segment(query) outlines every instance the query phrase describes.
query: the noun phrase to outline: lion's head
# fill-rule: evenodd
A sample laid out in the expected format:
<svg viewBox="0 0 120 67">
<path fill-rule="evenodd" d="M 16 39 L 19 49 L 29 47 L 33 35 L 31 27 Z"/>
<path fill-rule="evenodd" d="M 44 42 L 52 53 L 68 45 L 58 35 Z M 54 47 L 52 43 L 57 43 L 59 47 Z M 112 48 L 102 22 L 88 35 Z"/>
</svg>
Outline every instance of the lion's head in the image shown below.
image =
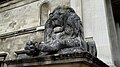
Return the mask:
<svg viewBox="0 0 120 67">
<path fill-rule="evenodd" d="M 49 18 L 46 23 L 45 26 L 45 42 L 51 39 L 52 35 L 53 34 L 55 33 L 52 33 L 55 27 L 62 27 L 64 32 L 65 32 L 65 35 L 67 35 L 71 37 L 75 37 L 73 38 L 80 36 L 82 39 L 83 37 L 83 30 L 82 29 L 83 27 L 79 17 L 71 7 L 65 6 L 58 6 L 58 7 L 54 9 L 52 13 L 49 14 Z"/>
</svg>

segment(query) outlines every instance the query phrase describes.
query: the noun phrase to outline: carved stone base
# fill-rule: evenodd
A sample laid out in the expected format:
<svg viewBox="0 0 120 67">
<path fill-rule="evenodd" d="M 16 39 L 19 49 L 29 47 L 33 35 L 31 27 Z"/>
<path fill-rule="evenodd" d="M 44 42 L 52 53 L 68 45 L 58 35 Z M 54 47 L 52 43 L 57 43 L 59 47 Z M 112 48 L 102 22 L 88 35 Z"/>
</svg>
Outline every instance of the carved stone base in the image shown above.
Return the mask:
<svg viewBox="0 0 120 67">
<path fill-rule="evenodd" d="M 86 52 L 80 52 L 82 53 L 67 54 L 57 54 L 45 56 L 41 56 L 28 58 L 23 59 L 9 60 L 5 61 L 5 62 L 8 66 L 9 67 L 110 67 L 97 58 Z"/>
</svg>

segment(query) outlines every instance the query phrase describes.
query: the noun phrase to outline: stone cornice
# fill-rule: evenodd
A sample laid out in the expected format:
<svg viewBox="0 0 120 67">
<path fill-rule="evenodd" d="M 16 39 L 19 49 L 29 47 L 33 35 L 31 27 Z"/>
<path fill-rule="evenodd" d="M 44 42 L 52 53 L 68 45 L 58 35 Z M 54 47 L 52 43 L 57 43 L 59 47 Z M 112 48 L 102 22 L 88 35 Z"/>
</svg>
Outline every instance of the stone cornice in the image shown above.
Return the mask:
<svg viewBox="0 0 120 67">
<path fill-rule="evenodd" d="M 72 63 L 84 63 L 91 66 L 92 67 L 110 67 L 97 58 L 93 56 L 87 52 L 81 52 L 79 53 L 65 54 L 57 54 L 44 56 L 40 56 L 27 58 L 21 59 L 10 60 L 6 60 L 5 63 L 7 63 L 8 67 L 9 65 L 12 66 L 18 66 L 22 67 L 27 66 L 31 66 L 38 65 L 39 66 L 43 65 L 47 65 L 51 64 L 49 65 L 53 64 L 51 65 L 57 64 Z"/>
<path fill-rule="evenodd" d="M 10 1 L 12 0 L 0 0 L 0 4 L 3 4 Z"/>
<path fill-rule="evenodd" d="M 5 11 L 9 10 L 23 6 L 34 2 L 38 1 L 40 0 L 11 0 L 9 1 L 8 1 L 2 4 L 0 4 L 0 13 Z M 19 4 L 18 5 L 18 3 L 19 3 Z"/>
<path fill-rule="evenodd" d="M 37 27 L 33 27 L 29 28 L 16 31 L 6 33 L 2 34 L 0 34 L 0 39 L 3 39 L 17 36 L 31 33 L 35 32 L 42 31 L 44 30 L 44 26 L 35 26 Z"/>
<path fill-rule="evenodd" d="M 5 52 L 0 52 L 0 57 L 3 57 L 3 61 L 4 61 L 7 55 L 7 53 Z M 1 61 L 1 60 L 0 59 L 0 61 Z"/>
</svg>

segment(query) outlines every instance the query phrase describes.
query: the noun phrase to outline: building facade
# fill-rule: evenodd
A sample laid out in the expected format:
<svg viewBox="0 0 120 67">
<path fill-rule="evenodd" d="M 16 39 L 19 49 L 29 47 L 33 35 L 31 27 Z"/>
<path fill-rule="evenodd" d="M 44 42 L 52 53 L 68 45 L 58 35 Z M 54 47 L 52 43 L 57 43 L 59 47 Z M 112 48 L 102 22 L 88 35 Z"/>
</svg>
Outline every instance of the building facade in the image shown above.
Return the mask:
<svg viewBox="0 0 120 67">
<path fill-rule="evenodd" d="M 65 5 L 72 7 L 80 17 L 82 22 L 83 22 L 84 28 L 84 32 L 85 38 L 92 37 L 96 43 L 98 55 L 99 60 L 100 59 L 107 64 L 112 67 L 119 67 L 120 65 L 120 60 L 119 56 L 120 56 L 119 50 L 120 52 L 119 46 L 120 48 L 119 41 L 120 37 L 119 36 L 119 29 L 120 31 L 119 24 L 119 0 L 3 0 L 5 1 L 0 1 L 0 52 L 7 52 L 8 56 L 7 55 L 6 60 L 10 59 L 14 59 L 16 56 L 14 52 L 19 50 L 23 50 L 27 41 L 32 39 L 33 40 L 40 42 L 44 41 L 44 25 L 46 21 L 48 18 L 49 13 L 52 12 L 55 7 Z"/>
</svg>

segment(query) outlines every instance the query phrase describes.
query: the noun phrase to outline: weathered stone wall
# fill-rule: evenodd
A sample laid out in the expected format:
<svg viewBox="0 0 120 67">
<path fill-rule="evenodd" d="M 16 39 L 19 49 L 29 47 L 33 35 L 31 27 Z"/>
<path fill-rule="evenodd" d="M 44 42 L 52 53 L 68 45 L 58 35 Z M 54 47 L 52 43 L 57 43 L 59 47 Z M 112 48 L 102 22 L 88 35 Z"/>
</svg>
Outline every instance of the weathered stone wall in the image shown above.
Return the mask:
<svg viewBox="0 0 120 67">
<path fill-rule="evenodd" d="M 3 33 L 16 31 L 22 29 L 28 28 L 36 26 L 39 26 L 40 22 L 39 15 L 40 15 L 39 8 L 40 4 L 38 0 L 37 2 L 36 2 L 23 6 L 13 9 L 6 11 L 0 13 L 0 34 L 4 34 Z"/>
<path fill-rule="evenodd" d="M 106 19 L 110 16 L 107 16 L 106 13 L 106 5 L 104 0 L 84 0 L 82 1 L 83 11 L 83 17 L 84 27 L 85 37 L 93 37 L 93 38 L 95 41 L 97 47 L 98 57 L 99 58 L 109 65 L 114 65 L 113 60 L 112 62 L 112 57 L 111 48 L 112 48 L 110 44 L 110 39 L 108 29 L 108 24 L 106 24 L 110 22 Z"/>
<path fill-rule="evenodd" d="M 40 13 L 39 11 L 40 3 L 42 3 L 41 1 L 37 1 L 33 0 L 36 2 L 33 2 L 32 1 L 32 0 L 31 1 L 32 3 L 28 3 L 30 2 L 29 0 L 28 1 L 24 0 L 26 1 L 21 1 L 19 0 L 14 3 L 11 3 L 11 1 L 7 3 L 5 3 L 5 5 L 0 5 L 2 8 L 3 7 L 0 12 L 0 34 L 5 34 L 9 36 L 11 35 L 9 35 L 12 31 L 13 35 L 15 31 L 23 30 L 27 28 L 35 27 L 36 26 L 40 26 L 40 18 L 39 20 Z M 16 36 L 12 36 L 9 38 L 1 39 L 0 44 L 0 51 L 8 52 L 9 55 L 8 55 L 7 59 L 10 59 L 14 57 L 14 51 L 16 51 L 24 48 L 25 44 L 28 40 L 32 38 L 33 39 L 35 39 L 39 41 L 42 41 L 43 37 L 43 36 L 42 32 L 43 34 L 42 30 L 41 32 L 31 33 Z M 10 2 L 10 6 L 2 7 L 4 6 L 7 4 L 9 4 Z M 19 33 L 18 31 L 17 35 Z M 22 33 L 24 33 L 23 31 Z M 12 6 L 13 5 L 15 6 Z M 8 10 L 5 10 L 6 9 Z"/>
</svg>

